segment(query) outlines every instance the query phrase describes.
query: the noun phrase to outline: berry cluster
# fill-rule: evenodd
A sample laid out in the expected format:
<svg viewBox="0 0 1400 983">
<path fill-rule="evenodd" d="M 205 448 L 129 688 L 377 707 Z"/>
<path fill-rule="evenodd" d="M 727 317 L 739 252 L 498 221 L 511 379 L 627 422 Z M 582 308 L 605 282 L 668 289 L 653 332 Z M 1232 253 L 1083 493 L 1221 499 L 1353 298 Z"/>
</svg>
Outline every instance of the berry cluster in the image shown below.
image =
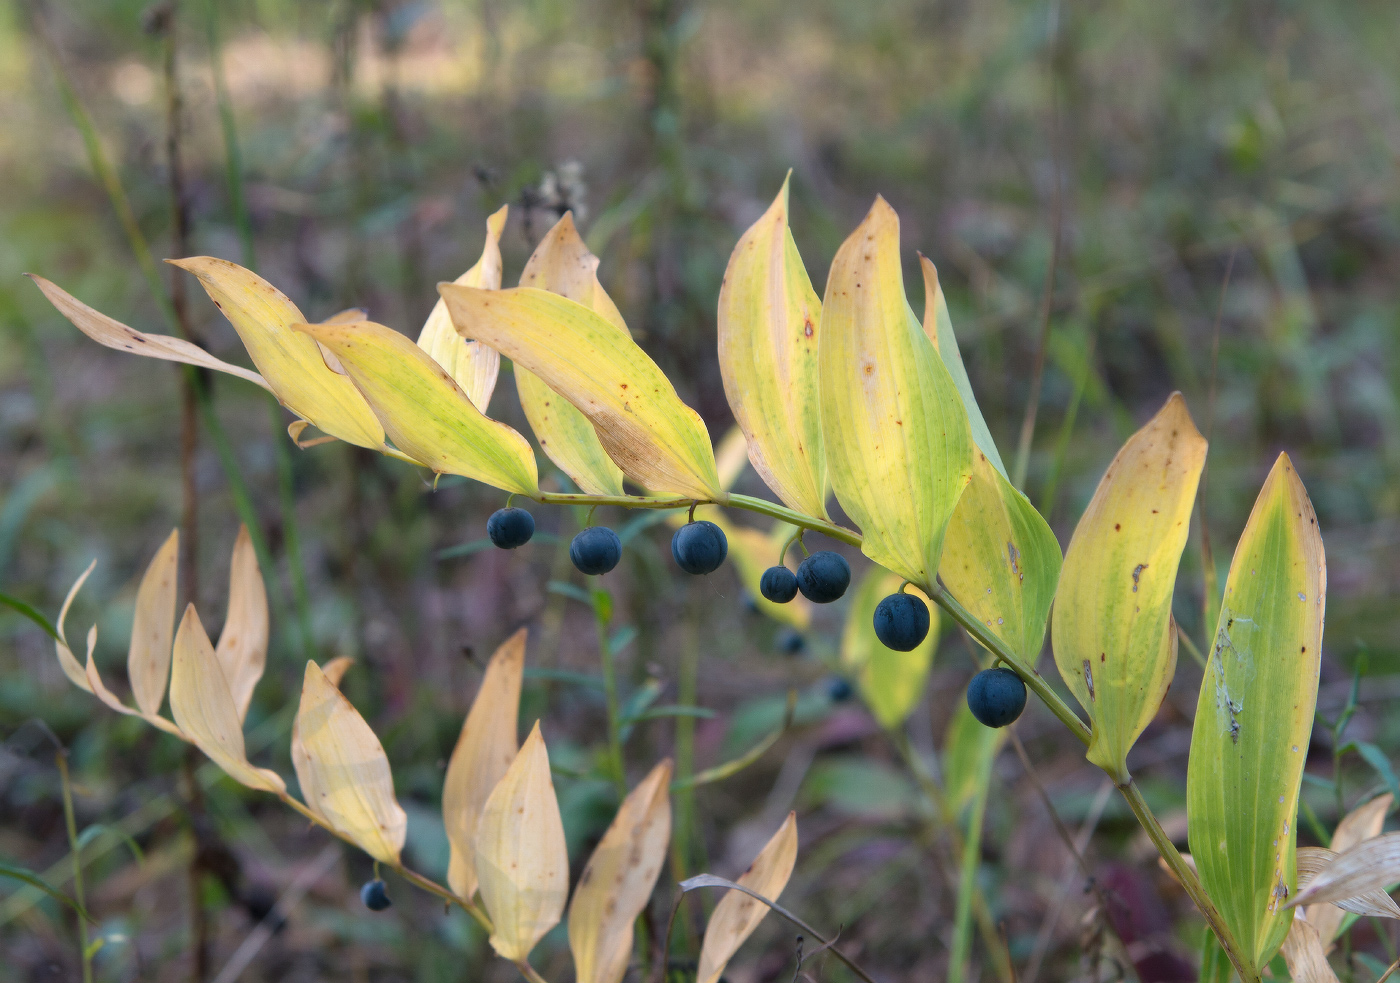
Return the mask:
<svg viewBox="0 0 1400 983">
<path fill-rule="evenodd" d="M 690 521 L 673 535 L 671 547 L 673 558 L 683 571 L 696 575 L 706 575 L 718 569 L 727 556 L 728 544 L 724 531 L 712 521 Z M 570 545 L 570 559 L 580 572 L 589 576 L 606 574 L 615 568 L 621 559 L 622 542 L 611 528 L 589 526 L 576 535 Z M 494 512 L 487 521 L 487 532 L 492 544 L 503 549 L 514 549 L 526 544 L 533 536 L 535 525 L 532 515 L 524 509 L 508 507 Z"/>
</svg>

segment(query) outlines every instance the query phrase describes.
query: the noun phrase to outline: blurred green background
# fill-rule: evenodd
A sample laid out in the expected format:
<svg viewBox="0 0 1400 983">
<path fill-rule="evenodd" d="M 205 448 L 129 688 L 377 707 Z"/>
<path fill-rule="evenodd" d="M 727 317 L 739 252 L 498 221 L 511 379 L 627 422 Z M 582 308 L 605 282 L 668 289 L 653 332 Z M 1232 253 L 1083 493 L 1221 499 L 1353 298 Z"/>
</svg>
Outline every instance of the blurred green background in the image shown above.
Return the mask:
<svg viewBox="0 0 1400 983">
<path fill-rule="evenodd" d="M 1014 457 L 1045 323 L 1045 368 L 1026 487 L 1065 543 L 1115 448 L 1176 389 L 1213 440 L 1203 507 L 1221 572 L 1275 454 L 1290 453 L 1317 507 L 1330 559 L 1331 594 L 1319 713 L 1335 716 L 1363 651 L 1366 677 L 1349 736 L 1380 750 L 1341 756 L 1345 802 L 1395 781 L 1386 760 L 1400 745 L 1400 718 L 1385 711 L 1400 691 L 1400 57 L 1400 5 L 1390 0 L 782 2 L 750 0 L 135 3 L 130 1 L 0 4 L 0 588 L 54 617 L 68 587 L 94 556 L 98 566 L 69 620 L 70 638 L 99 621 L 99 663 L 118 681 L 139 573 L 181 513 L 179 372 L 89 343 L 20 274 L 39 272 L 101 310 L 143 330 L 169 330 L 62 96 L 68 78 L 157 258 L 175 254 L 167 138 L 172 42 L 191 252 L 255 263 L 314 320 L 353 305 L 415 337 L 442 281 L 476 262 L 487 214 L 506 203 L 505 285 L 563 210 L 571 208 L 632 331 L 720 439 L 732 424 L 715 356 L 715 300 L 730 250 L 792 172 L 793 233 L 819 292 L 831 257 L 878 192 L 900 212 L 909 298 L 922 310 L 916 249 L 937 262 L 975 390 L 1004 455 Z M 521 623 L 532 627 L 527 691 L 522 719 L 544 716 L 576 869 L 612 811 L 611 787 L 589 775 L 603 732 L 595 675 L 598 648 L 589 612 L 546 584 L 576 578 L 564 555 L 581 514 L 535 507 L 543 537 L 518 553 L 442 551 L 479 540 L 501 494 L 394 462 L 338 444 L 293 451 L 257 389 L 223 376 L 208 383 L 278 564 L 272 653 L 249 720 L 250 745 L 287 774 L 286 736 L 305 658 L 356 655 L 345 689 L 384 739 L 411 822 L 409 858 L 428 873 L 444 862 L 437 803 L 444 766 L 487 654 Z M 795 803 L 804 847 L 786 902 L 831 929 L 883 980 L 942 979 L 952 927 L 951 866 L 913 781 L 864 709 L 829 697 L 844 609 L 822 609 L 801 640 L 749 610 L 731 566 L 700 581 L 676 574 L 662 529 L 638 532 L 610 588 L 628 690 L 658 679 L 673 703 L 687 659 L 699 666 L 698 766 L 738 755 L 779 722 L 786 689 L 801 693 L 799 724 L 753 767 L 697 793 L 681 864 L 732 876 Z M 0 616 L 0 856 L 61 879 L 67 846 L 44 720 L 73 752 L 79 826 L 100 823 L 87 870 L 94 911 L 110 941 L 97 960 L 101 980 L 191 980 L 190 866 L 209 918 L 210 979 L 325 840 L 275 806 L 193 767 L 174 741 L 106 711 L 65 682 L 46 637 L 17 615 Z M 392 912 L 374 917 L 353 898 L 369 862 L 349 852 L 321 877 L 242 980 L 510 980 L 473 927 L 397 885 Z M 1044 979 L 1097 978 L 1102 925 L 1018 760 L 1001 755 L 978 876 L 1023 980 L 1032 960 Z M 1089 859 L 1130 910 L 1131 973 L 1144 981 L 1190 979 L 1200 924 L 1122 808 L 1049 714 L 1033 705 L 1019 729 L 1062 816 L 1098 822 Z M 1183 778 L 1199 669 L 1184 653 L 1167 703 L 1133 763 L 1173 834 L 1184 840 Z M 20 891 L 0 897 L 0 953 L 17 980 L 75 979 L 72 927 L 57 908 Z M 199 504 L 199 606 L 211 628 L 221 622 L 236 514 L 221 460 L 203 432 L 193 466 Z M 967 641 L 947 633 L 909 737 L 916 750 L 934 748 L 975 664 Z M 734 982 L 787 978 L 792 935 L 772 918 L 728 972 Z M 188 281 L 193 330 L 216 355 L 247 364 L 233 330 Z M 1202 645 L 1199 526 L 1181 566 L 1176 619 Z M 675 719 L 641 725 L 627 748 L 632 779 L 675 745 Z M 252 239 L 242 240 L 226 123 L 236 131 Z M 505 367 L 490 413 L 529 433 Z M 570 977 L 563 939 L 551 935 L 535 961 L 552 981 Z M 298 621 L 288 535 L 295 535 L 307 584 L 307 632 Z M 1320 727 L 1309 769 L 1330 781 L 1334 746 Z M 1338 797 L 1309 784 L 1304 796 L 1330 829 Z M 1384 961 L 1392 941 L 1367 928 L 1355 947 Z M 978 939 L 973 973 L 997 979 Z M 682 925 L 675 951 L 693 955 L 693 925 Z M 767 495 L 750 469 L 740 489 Z"/>
</svg>

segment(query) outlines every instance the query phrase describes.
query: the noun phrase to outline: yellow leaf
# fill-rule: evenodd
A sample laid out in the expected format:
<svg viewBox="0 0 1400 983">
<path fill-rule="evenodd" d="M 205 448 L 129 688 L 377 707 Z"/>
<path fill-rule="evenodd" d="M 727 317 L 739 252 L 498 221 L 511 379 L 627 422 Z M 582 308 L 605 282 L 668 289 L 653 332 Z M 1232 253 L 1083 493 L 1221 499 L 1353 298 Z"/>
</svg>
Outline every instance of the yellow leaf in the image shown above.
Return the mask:
<svg viewBox="0 0 1400 983">
<path fill-rule="evenodd" d="M 381 450 L 384 438 L 382 427 L 351 381 L 327 367 L 313 339 L 295 333 L 291 327 L 307 320 L 283 293 L 254 273 L 227 261 L 208 256 L 167 261 L 195 275 L 215 304 L 231 322 L 268 385 L 286 407 L 327 434 L 353 444 Z"/>
<path fill-rule="evenodd" d="M 500 358 L 496 351 L 476 341 L 469 341 L 457 334 L 443 301 L 439 298 L 427 319 L 418 339 L 418 345 L 449 373 L 481 413 L 486 413 L 497 380 Z M 477 263 L 458 278 L 455 283 L 490 290 L 499 290 L 502 282 L 502 259 L 499 243 L 508 215 L 508 206 L 503 206 L 487 219 L 487 234 L 483 252 Z"/>
<path fill-rule="evenodd" d="M 285 783 L 275 772 L 253 766 L 248 762 L 241 725 L 233 698 L 213 647 L 192 604 L 188 605 L 175 638 L 170 685 L 171 708 L 176 723 L 185 736 L 232 778 L 249 787 L 278 794 L 285 793 Z"/>
<path fill-rule="evenodd" d="M 510 767 L 487 800 L 477 829 L 476 860 L 481 898 L 495 928 L 489 940 L 497 954 L 512 961 L 524 961 L 537 942 L 560 920 L 567 899 L 569 868 L 561 817 L 551 778 L 547 751 L 537 722 Z"/>
<path fill-rule="evenodd" d="M 723 500 L 708 432 L 698 414 L 681 402 L 669 380 L 641 349 L 601 314 L 559 295 L 532 288 L 488 292 L 455 285 L 439 285 L 459 331 L 470 330 L 568 400 L 591 421 L 605 450 L 627 477 L 645 489 L 701 499 Z"/>
<path fill-rule="evenodd" d="M 622 495 L 622 470 L 609 458 L 590 420 L 530 371 L 517 364 L 514 371 L 521 405 L 542 449 L 586 494 Z M 630 338 L 630 334 L 617 308 L 596 278 L 598 258 L 589 251 L 574 226 L 571 213 L 566 213 L 535 248 L 521 276 L 520 286 L 547 290 L 588 307 Z"/>
<path fill-rule="evenodd" d="M 667 856 L 671 822 L 669 789 L 673 763 L 668 759 L 658 764 L 625 799 L 584 869 L 569 907 L 568 930 L 577 983 L 620 983 L 633 950 L 633 924 L 646 907 Z"/>
<path fill-rule="evenodd" d="M 271 386 L 258 373 L 216 358 L 195 344 L 176 337 L 140 332 L 93 309 L 48 280 L 35 274 L 27 274 L 57 309 L 84 334 L 101 345 L 120 351 L 126 351 L 153 358 L 196 366 L 230 374 L 272 391 Z"/>
<path fill-rule="evenodd" d="M 245 719 L 254 689 L 264 671 L 269 637 L 269 614 L 265 586 L 248 530 L 245 525 L 240 527 L 230 565 L 230 579 L 227 617 L 216 647 L 216 652 L 233 696 L 240 721 Z"/>
<path fill-rule="evenodd" d="M 398 331 L 365 320 L 356 324 L 300 325 L 296 327 L 333 351 L 382 423 L 389 436 L 402 452 L 435 472 L 463 475 L 511 492 L 530 494 L 537 491 L 536 463 L 528 441 L 507 425 L 487 418 L 471 402 L 445 369 Z"/>
<path fill-rule="evenodd" d="M 716 983 L 729 961 L 770 910 L 767 906 L 746 894 L 731 890 L 726 892 L 716 906 L 705 931 L 695 983 Z M 763 848 L 745 873 L 735 882 L 772 901 L 778 900 L 791 875 L 795 863 L 798 843 L 795 813 L 790 812 L 784 823 Z"/>
<path fill-rule="evenodd" d="M 174 530 L 157 552 L 144 574 L 137 593 L 128 658 L 128 676 L 137 705 L 145 716 L 158 715 L 164 699 L 170 669 L 174 626 L 179 545 L 179 531 Z"/>
<path fill-rule="evenodd" d="M 1047 622 L 1060 574 L 1061 556 L 1059 544 L 1047 523 L 1024 496 L 1014 488 L 985 453 L 977 453 L 972 480 L 956 506 L 946 534 L 938 575 L 946 587 L 964 606 L 1028 664 L 1034 666 L 1042 649 Z"/>
<path fill-rule="evenodd" d="M 827 477 L 821 418 L 818 349 L 822 310 L 788 226 L 788 180 L 765 214 L 742 235 L 730 258 L 720 292 L 718 311 L 718 350 L 723 386 L 736 420 L 747 438 L 749 456 L 757 472 L 784 503 L 799 512 L 826 519 Z"/>
<path fill-rule="evenodd" d="M 882 599 L 899 590 L 903 578 L 879 567 L 872 567 L 861 580 L 848 612 L 841 643 L 841 661 L 846 671 L 857 679 L 862 697 L 881 726 L 888 730 L 899 727 L 922 699 L 937 645 L 939 629 L 939 609 L 930 604 L 930 627 L 927 637 L 911 651 L 903 652 L 888 649 L 875 635 L 873 624 L 874 611 Z M 926 596 L 917 588 L 910 586 L 906 592 L 928 603 Z"/>
<path fill-rule="evenodd" d="M 1119 781 L 1127 781 L 1126 755 L 1136 739 L 1155 715 L 1170 684 L 1175 667 L 1177 638 L 1170 610 L 1174 586 L 1207 447 L 1178 393 L 1117 452 L 1075 531 L 1061 570 L 1052 628 L 1054 654 L 1061 676 L 1092 719 L 1092 740 L 1086 757 Z"/>
<path fill-rule="evenodd" d="M 935 265 L 926 256 L 919 255 L 925 288 L 925 311 L 922 325 L 925 333 L 938 351 L 956 385 L 968 413 L 970 428 L 974 441 L 998 472 L 1006 478 L 1006 470 L 973 392 L 951 323 L 951 319 Z"/>
<path fill-rule="evenodd" d="M 1388 792 L 1372 799 L 1349 812 L 1338 824 L 1331 840 L 1331 850 L 1339 854 L 1380 834 L 1387 814 L 1393 801 L 1393 796 Z M 1336 905 L 1325 902 L 1307 906 L 1304 913 L 1307 919 L 1316 929 L 1324 947 L 1329 946 L 1336 937 L 1344 918 L 1344 910 Z"/>
<path fill-rule="evenodd" d="M 295 772 L 300 783 L 305 775 L 309 774 L 310 763 L 305 746 L 301 740 L 299 724 L 299 717 L 294 717 L 291 729 L 290 754 Z M 347 656 L 340 656 L 330 660 L 320 667 L 328 684 L 338 689 L 345 673 L 354 664 L 354 658 Z M 309 810 L 324 820 L 315 802 L 308 800 L 304 803 Z M 303 786 L 303 797 L 307 795 Z"/>
<path fill-rule="evenodd" d="M 516 756 L 519 705 L 528 630 L 520 628 L 492 655 L 448 765 L 443 792 L 443 817 L 450 848 L 448 883 L 457 896 L 469 901 L 476 892 L 478 883 L 475 860 L 477 827 L 486 801 Z"/>
<path fill-rule="evenodd" d="M 864 533 L 862 551 L 873 560 L 927 590 L 938 569 L 946 525 L 973 471 L 973 444 L 967 414 L 952 377 L 906 303 L 899 257 L 899 222 L 892 208 L 880 197 L 862 223 L 842 245 L 833 262 L 823 302 L 820 344 L 822 422 L 830 481 L 839 502 Z"/>
<path fill-rule="evenodd" d="M 1296 886 L 1295 827 L 1302 772 L 1315 712 L 1326 587 L 1325 555 L 1313 508 L 1287 456 L 1280 455 L 1263 487 L 1235 551 L 1193 725 L 1187 780 L 1188 837 L 1202 884 L 1238 943 L 1242 959 L 1257 971 L 1270 961 L 1285 937 L 1293 911 L 1285 905 Z"/>
<path fill-rule="evenodd" d="M 734 424 L 715 447 L 717 474 L 721 488 L 726 492 L 731 490 L 748 463 L 748 449 L 747 440 L 741 428 Z"/>
<path fill-rule="evenodd" d="M 305 757 L 295 769 L 305 802 L 335 830 L 379 861 L 396 865 L 407 834 L 407 816 L 395 799 L 390 765 L 381 745 L 367 723 L 314 662 L 308 662 L 295 726 Z"/>
<path fill-rule="evenodd" d="M 97 564 L 95 558 L 74 583 L 65 598 L 56 623 L 56 631 L 59 637 L 55 644 L 60 667 L 69 680 L 76 686 L 91 693 L 92 688 L 87 678 L 83 665 L 77 661 L 66 638 L 65 622 L 70 607 L 77 594 Z"/>
</svg>

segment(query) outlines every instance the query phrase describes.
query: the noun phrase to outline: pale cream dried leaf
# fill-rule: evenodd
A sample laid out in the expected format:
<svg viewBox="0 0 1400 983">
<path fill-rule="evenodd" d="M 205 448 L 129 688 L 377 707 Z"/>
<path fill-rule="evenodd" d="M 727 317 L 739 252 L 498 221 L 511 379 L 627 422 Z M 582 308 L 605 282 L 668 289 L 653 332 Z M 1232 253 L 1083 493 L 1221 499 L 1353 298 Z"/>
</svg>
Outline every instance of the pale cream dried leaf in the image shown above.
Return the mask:
<svg viewBox="0 0 1400 983">
<path fill-rule="evenodd" d="M 235 702 L 240 721 L 245 720 L 255 686 L 264 672 L 269 635 L 269 616 L 266 589 L 246 524 L 240 528 L 231 559 L 228 614 L 215 649 Z"/>
<path fill-rule="evenodd" d="M 583 871 L 569 908 L 568 933 L 578 983 L 618 983 L 624 976 L 633 947 L 633 925 L 647 905 L 667 855 L 671 821 L 669 794 L 672 764 L 668 758 L 656 766 L 625 799 Z"/>
<path fill-rule="evenodd" d="M 547 751 L 537 722 L 508 771 L 487 800 L 478 826 L 476 860 L 481 898 L 495 928 L 489 941 L 501 957 L 517 962 L 525 959 L 538 941 L 561 919 L 568 893 L 568 859 L 561 817 L 551 778 Z"/>
<path fill-rule="evenodd" d="M 1389 885 L 1400 882 L 1400 832 L 1393 832 L 1368 839 L 1339 854 L 1321 871 L 1301 887 L 1289 904 L 1294 906 L 1327 901 L 1340 906 L 1348 902 L 1356 901 L 1378 890 L 1384 892 Z"/>
<path fill-rule="evenodd" d="M 475 858 L 477 827 L 486 801 L 509 768 L 517 753 L 518 713 L 528 630 L 522 628 L 501 645 L 491 658 L 448 765 L 443 792 L 443 816 L 450 847 L 448 882 L 455 894 L 470 901 L 478 886 Z"/>
<path fill-rule="evenodd" d="M 1297 915 L 1292 922 L 1281 949 L 1294 983 L 1339 983 L 1338 977 L 1328 964 L 1322 942 L 1315 927 L 1302 917 Z"/>
<path fill-rule="evenodd" d="M 82 664 L 76 659 L 66 638 L 65 621 L 70 608 L 77 594 L 95 567 L 95 558 L 73 584 L 65 598 L 56 623 L 58 639 L 55 643 L 58 660 L 65 675 L 75 686 L 92 693 L 92 688 L 87 678 Z"/>
<path fill-rule="evenodd" d="M 1309 909 L 1327 907 L 1362 915 L 1400 919 L 1400 909 L 1381 886 L 1364 893 L 1319 905 L 1309 905 Z M 1335 851 L 1318 847 L 1298 847 L 1297 852 L 1297 883 L 1300 891 L 1308 886 L 1341 855 Z M 1331 942 L 1331 937 L 1324 934 L 1319 923 L 1309 918 L 1326 944 Z"/>
<path fill-rule="evenodd" d="M 247 759 L 241 725 L 231 692 L 213 647 L 193 605 L 187 605 L 175 638 L 170 684 L 171 709 L 177 725 L 192 742 L 232 778 L 249 787 L 279 794 L 285 793 L 285 782 L 274 772 L 253 766 Z"/>
<path fill-rule="evenodd" d="M 143 576 L 137 595 L 128 658 L 128 677 L 137 705 L 145 715 L 157 715 L 163 703 L 170 671 L 175 614 L 179 547 L 179 529 L 172 532 L 154 556 Z"/>
<path fill-rule="evenodd" d="M 769 908 L 751 896 L 731 890 L 727 892 L 716 906 L 706 929 L 698 967 L 697 983 L 716 983 L 730 959 L 768 913 Z M 778 900 L 790 877 L 796 860 L 798 843 L 795 813 L 789 813 L 787 819 L 758 855 L 737 883 L 772 901 Z"/>
<path fill-rule="evenodd" d="M 390 765 L 381 744 L 367 723 L 314 662 L 307 662 L 295 733 L 302 752 L 294 763 L 305 803 L 335 830 L 377 860 L 397 865 L 407 832 L 407 815 L 395 799 Z"/>
</svg>

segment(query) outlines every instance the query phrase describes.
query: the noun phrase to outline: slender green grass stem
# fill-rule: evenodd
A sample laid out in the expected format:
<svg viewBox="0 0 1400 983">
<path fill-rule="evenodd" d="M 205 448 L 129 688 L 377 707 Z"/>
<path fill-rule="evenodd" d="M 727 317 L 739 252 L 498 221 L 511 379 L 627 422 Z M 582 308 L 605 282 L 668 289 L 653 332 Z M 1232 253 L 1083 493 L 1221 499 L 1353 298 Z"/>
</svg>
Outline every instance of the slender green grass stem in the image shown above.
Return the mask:
<svg viewBox="0 0 1400 983">
<path fill-rule="evenodd" d="M 1204 890 L 1196 873 L 1185 861 L 1145 801 L 1135 781 L 1130 778 L 1124 783 L 1117 783 L 1117 787 L 1165 861 L 1204 917 L 1236 969 L 1242 983 L 1260 983 L 1259 973 L 1251 968 L 1241 952 L 1232 932 Z"/>
<path fill-rule="evenodd" d="M 602 599 L 595 590 L 593 605 L 600 655 L 600 661 L 604 684 L 606 705 L 609 767 L 610 776 L 619 794 L 619 800 L 626 798 L 627 788 L 620 732 L 620 709 L 615 665 L 608 630 L 610 621 L 605 615 Z"/>
<path fill-rule="evenodd" d="M 81 955 L 82 975 L 84 983 L 92 983 L 92 952 L 90 947 L 87 921 L 84 915 L 86 911 L 85 893 L 73 802 L 71 783 L 67 765 L 66 751 L 60 750 L 54 755 L 60 778 L 66 830 L 73 862 L 73 888 L 79 911 L 77 922 Z"/>
<path fill-rule="evenodd" d="M 964 983 L 971 944 L 973 898 L 981 852 L 981 840 L 990 782 L 982 782 L 975 795 L 969 818 L 969 827 L 962 847 L 958 885 L 956 897 L 953 942 L 949 958 L 947 983 Z"/>
</svg>

